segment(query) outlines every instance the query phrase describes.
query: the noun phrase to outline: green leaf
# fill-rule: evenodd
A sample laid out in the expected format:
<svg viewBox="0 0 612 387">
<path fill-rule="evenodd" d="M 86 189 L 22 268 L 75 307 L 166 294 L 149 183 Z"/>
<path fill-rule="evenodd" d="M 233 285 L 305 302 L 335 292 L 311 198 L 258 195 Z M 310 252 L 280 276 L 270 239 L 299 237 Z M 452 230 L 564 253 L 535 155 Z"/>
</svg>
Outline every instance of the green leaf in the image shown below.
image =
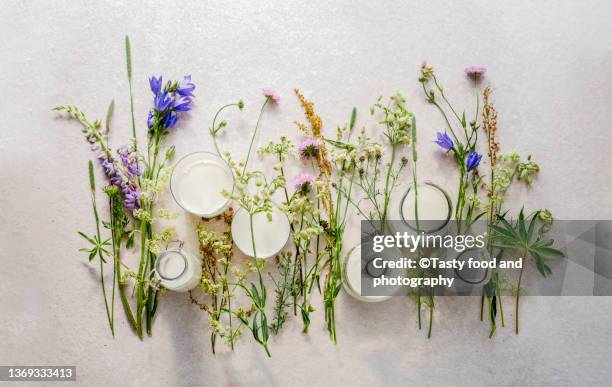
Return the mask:
<svg viewBox="0 0 612 387">
<path fill-rule="evenodd" d="M 534 261 L 538 270 L 542 275 L 542 276 L 546 277 L 548 271 L 549 274 L 551 271 L 549 267 L 545 264 L 542 257 L 538 254 L 534 252 L 530 252 L 532 253 L 530 254 Z"/>
<path fill-rule="evenodd" d="M 126 34 L 125 38 L 125 42 L 126 60 L 128 79 L 130 82 L 132 78 L 132 71 L 131 54 L 131 50 L 129 37 Z"/>
<path fill-rule="evenodd" d="M 554 240 L 552 239 L 544 239 L 538 241 L 533 244 L 532 243 L 532 248 L 548 247 L 552 245 L 554 242 Z"/>
<path fill-rule="evenodd" d="M 256 316 L 253 317 L 252 325 L 252 329 L 253 335 L 255 339 L 258 343 L 262 343 L 261 342 L 259 335 L 258 327 L 256 321 Z"/>
<path fill-rule="evenodd" d="M 79 236 L 80 235 L 94 245 L 97 245 L 97 242 L 92 238 L 88 236 L 84 233 L 82 231 L 78 231 Z"/>
<path fill-rule="evenodd" d="M 93 259 L 94 259 L 96 255 L 96 251 L 94 250 L 89 254 L 88 259 L 90 263 Z"/>
<path fill-rule="evenodd" d="M 517 236 L 513 229 L 503 228 L 499 226 L 495 225 L 490 225 L 491 230 L 500 235 L 493 235 L 497 238 L 504 237 L 513 241 L 517 240 L 518 238 L 518 234 Z"/>
<path fill-rule="evenodd" d="M 108 107 L 106 116 L 105 125 L 106 131 L 109 131 L 110 129 L 110 122 L 112 118 L 114 110 L 114 100 L 111 100 L 111 101 Z"/>
<path fill-rule="evenodd" d="M 525 210 L 521 209 L 518 220 L 518 226 L 519 234 L 521 241 L 526 242 L 528 242 L 527 233 L 525 222 L 524 211 Z"/>
<path fill-rule="evenodd" d="M 565 257 L 564 253 L 559 250 L 553 248 L 547 247 L 536 247 L 532 249 L 538 252 L 536 253 L 543 255 L 541 256 L 560 257 Z"/>
<path fill-rule="evenodd" d="M 256 287 L 252 282 L 251 284 L 251 297 L 253 300 L 255 304 L 255 305 L 259 307 L 261 305 L 260 303 L 260 299 L 258 291 Z"/>
<path fill-rule="evenodd" d="M 529 226 L 528 233 L 528 240 L 532 241 L 530 240 L 533 238 L 533 234 L 538 216 L 539 215 L 539 211 L 538 211 L 532 215 Z"/>
<path fill-rule="evenodd" d="M 466 128 L 466 121 L 465 110 L 462 115 L 461 122 L 463 128 Z"/>
<path fill-rule="evenodd" d="M 352 150 L 354 147 L 350 144 L 338 141 L 325 138 L 324 141 L 335 147 L 342 149 Z"/>
</svg>

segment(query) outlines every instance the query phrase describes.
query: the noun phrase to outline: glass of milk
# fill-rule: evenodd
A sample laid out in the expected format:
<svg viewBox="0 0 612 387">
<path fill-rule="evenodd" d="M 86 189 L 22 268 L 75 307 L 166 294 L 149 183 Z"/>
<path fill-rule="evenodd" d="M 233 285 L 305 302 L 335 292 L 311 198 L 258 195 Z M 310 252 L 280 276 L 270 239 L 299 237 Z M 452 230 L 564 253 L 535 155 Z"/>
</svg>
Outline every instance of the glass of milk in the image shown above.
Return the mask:
<svg viewBox="0 0 612 387">
<path fill-rule="evenodd" d="M 196 152 L 187 155 L 180 159 L 174 168 L 170 182 L 171 192 L 178 205 L 188 212 L 201 217 L 213 217 L 220 214 L 229 206 L 230 200 L 222 195 L 223 190 L 231 192 L 234 184 L 232 172 L 226 162 L 213 153 L 207 152 Z"/>
<path fill-rule="evenodd" d="M 414 232 L 418 230 L 425 233 L 432 234 L 443 233 L 449 224 L 452 216 L 452 202 L 448 194 L 442 188 L 435 184 L 430 182 L 426 182 L 417 185 L 418 207 L 418 217 L 419 223 L 417 228 L 416 218 L 417 213 L 415 205 L 415 191 L 412 186 L 408 188 L 400 203 L 399 214 L 403 224 Z"/>
<path fill-rule="evenodd" d="M 368 293 L 368 287 L 371 287 L 371 279 L 384 275 L 388 277 L 396 277 L 400 276 L 405 277 L 405 273 L 404 269 L 383 269 L 374 267 L 372 260 L 367 257 L 362 259 L 362 254 L 368 254 L 372 255 L 371 245 L 365 244 L 359 244 L 350 250 L 343 264 L 343 287 L 346 292 L 354 298 L 360 301 L 367 302 L 380 302 L 388 300 L 394 295 L 399 295 L 401 291 L 401 286 L 389 287 L 385 288 L 385 295 L 362 295 L 362 280 L 366 280 L 366 287 L 364 293 Z M 383 260 L 401 257 L 401 253 L 398 249 L 392 248 L 387 248 L 382 256 Z M 371 258 L 379 257 L 379 254 L 374 254 Z"/>
<path fill-rule="evenodd" d="M 263 212 L 253 215 L 253 229 L 257 259 L 265 259 L 276 255 L 285 245 L 290 235 L 290 224 L 286 215 L 274 206 L 272 213 L 272 221 L 268 220 L 266 213 Z M 235 244 L 244 254 L 250 257 L 254 257 L 253 244 L 251 237 L 250 218 L 248 212 L 243 209 L 239 209 L 235 214 L 232 221 L 231 228 L 232 237 Z"/>
<path fill-rule="evenodd" d="M 182 249 L 182 242 L 178 248 L 166 250 L 157 257 L 155 268 L 156 277 L 165 288 L 173 291 L 182 292 L 186 292 L 199 285 L 202 274 L 202 268 L 200 259 L 196 256 Z"/>
</svg>

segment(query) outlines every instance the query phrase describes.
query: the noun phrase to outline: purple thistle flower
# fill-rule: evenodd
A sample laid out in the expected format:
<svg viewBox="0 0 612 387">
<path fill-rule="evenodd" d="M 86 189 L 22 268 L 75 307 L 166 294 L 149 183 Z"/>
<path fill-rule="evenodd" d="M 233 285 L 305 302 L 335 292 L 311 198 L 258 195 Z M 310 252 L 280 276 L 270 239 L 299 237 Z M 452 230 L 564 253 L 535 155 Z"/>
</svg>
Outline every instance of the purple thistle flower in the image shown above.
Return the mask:
<svg viewBox="0 0 612 387">
<path fill-rule="evenodd" d="M 190 105 L 192 101 L 189 97 L 181 96 L 180 96 L 174 101 L 174 105 L 173 110 L 174 110 L 178 112 L 183 112 L 191 110 L 191 109 Z"/>
<path fill-rule="evenodd" d="M 156 76 L 150 76 L 149 81 L 150 87 L 152 92 L 156 95 L 160 93 L 162 85 L 162 77 L 160 74 L 159 78 L 154 77 Z"/>
<path fill-rule="evenodd" d="M 442 148 L 446 150 L 450 150 L 454 147 L 454 143 L 450 137 L 446 132 L 442 133 L 441 132 L 437 132 L 437 138 L 434 142 Z"/>
<path fill-rule="evenodd" d="M 470 171 L 478 167 L 479 164 L 482 158 L 482 155 L 475 152 L 469 152 L 469 153 L 466 160 L 466 166 L 468 171 Z"/>
<path fill-rule="evenodd" d="M 195 84 L 191 82 L 191 75 L 188 75 L 178 82 L 177 91 L 178 94 L 182 96 L 193 96 L 193 92 L 195 88 Z"/>
<path fill-rule="evenodd" d="M 309 172 L 304 172 L 302 173 L 296 177 L 293 183 L 295 190 L 303 194 L 305 194 L 309 192 L 311 184 L 312 184 L 314 179 L 312 175 L 313 174 L 307 173 Z"/>
<path fill-rule="evenodd" d="M 263 88 L 262 90 L 262 94 L 267 98 L 277 104 L 280 102 L 280 97 L 275 91 L 270 88 Z"/>
<path fill-rule="evenodd" d="M 148 129 L 152 129 L 155 121 L 155 119 L 154 115 L 152 111 L 149 111 L 148 117 L 147 119 L 147 123 Z"/>
<path fill-rule="evenodd" d="M 467 67 L 464 69 L 464 73 L 468 76 L 473 78 L 476 79 L 481 77 L 484 76 L 487 71 L 486 67 L 479 65 L 474 65 Z"/>
<path fill-rule="evenodd" d="M 319 151 L 319 144 L 313 139 L 305 139 L 298 147 L 298 153 L 302 159 L 307 159 L 311 157 L 316 157 Z"/>
<path fill-rule="evenodd" d="M 154 99 L 154 105 L 156 110 L 160 112 L 164 111 L 170 107 L 172 106 L 173 100 L 168 94 L 168 92 L 163 92 L 165 93 L 157 93 Z"/>
</svg>

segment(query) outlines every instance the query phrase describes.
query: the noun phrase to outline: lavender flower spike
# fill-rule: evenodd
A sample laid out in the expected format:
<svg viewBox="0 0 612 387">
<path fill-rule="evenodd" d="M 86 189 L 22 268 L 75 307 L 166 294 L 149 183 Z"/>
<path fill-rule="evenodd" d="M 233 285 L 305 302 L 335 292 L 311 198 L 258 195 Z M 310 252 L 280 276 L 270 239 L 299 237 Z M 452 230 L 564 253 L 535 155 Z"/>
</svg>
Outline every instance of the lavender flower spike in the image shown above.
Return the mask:
<svg viewBox="0 0 612 387">
<path fill-rule="evenodd" d="M 469 153 L 466 160 L 466 166 L 468 171 L 470 171 L 478 167 L 479 164 L 482 158 L 482 155 L 475 152 L 469 152 Z"/>
<path fill-rule="evenodd" d="M 450 150 L 454 147 L 454 143 L 450 137 L 446 132 L 442 133 L 441 132 L 437 132 L 437 141 L 433 141 L 442 148 L 446 150 Z"/>
</svg>

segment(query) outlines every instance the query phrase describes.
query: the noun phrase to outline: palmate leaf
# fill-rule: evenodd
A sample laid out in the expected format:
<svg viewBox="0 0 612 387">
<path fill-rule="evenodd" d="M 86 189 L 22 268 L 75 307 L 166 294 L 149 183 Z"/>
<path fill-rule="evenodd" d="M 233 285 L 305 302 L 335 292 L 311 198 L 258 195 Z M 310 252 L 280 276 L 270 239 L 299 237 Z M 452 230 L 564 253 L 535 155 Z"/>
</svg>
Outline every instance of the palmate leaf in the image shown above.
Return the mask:
<svg viewBox="0 0 612 387">
<path fill-rule="evenodd" d="M 499 225 L 490 225 L 494 247 L 501 249 L 514 249 L 522 251 L 532 259 L 539 272 L 545 277 L 552 274 L 552 270 L 545 262 L 545 257 L 563 257 L 564 253 L 557 249 L 551 247 L 554 243 L 554 239 L 541 239 L 541 232 L 536 234 L 536 227 L 539 211 L 525 217 L 524 209 L 521 209 L 517 220 L 514 225 L 506 219 L 506 214 L 498 215 Z"/>
</svg>

